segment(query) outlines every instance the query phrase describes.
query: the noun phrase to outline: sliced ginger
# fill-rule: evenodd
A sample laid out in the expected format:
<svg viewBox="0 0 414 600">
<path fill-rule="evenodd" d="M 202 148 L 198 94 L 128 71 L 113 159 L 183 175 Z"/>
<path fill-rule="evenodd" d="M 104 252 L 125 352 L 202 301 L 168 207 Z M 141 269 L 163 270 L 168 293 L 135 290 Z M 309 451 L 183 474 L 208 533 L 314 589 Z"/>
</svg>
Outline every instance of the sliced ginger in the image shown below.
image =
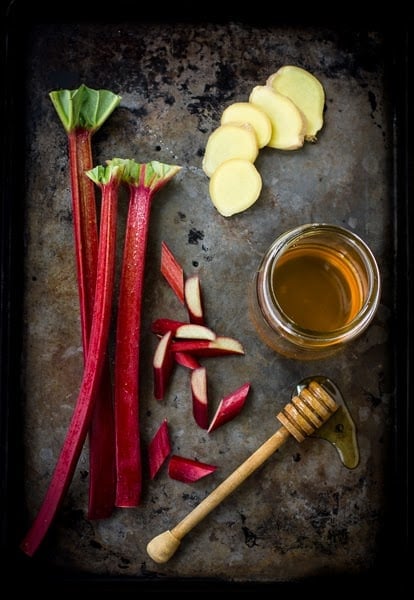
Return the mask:
<svg viewBox="0 0 414 600">
<path fill-rule="evenodd" d="M 221 125 L 211 133 L 207 141 L 205 152 L 202 163 L 202 167 L 206 175 L 210 178 L 221 163 L 227 160 L 234 158 L 244 159 L 253 163 L 256 160 L 259 150 L 256 134 L 253 126 L 248 123 L 242 123 L 228 123 Z"/>
<path fill-rule="evenodd" d="M 208 138 L 202 165 L 203 170 L 210 179 L 209 191 L 212 202 L 216 208 L 223 216 L 228 217 L 245 210 L 254 204 L 260 195 L 262 187 L 261 176 L 254 164 L 260 149 L 267 147 L 289 151 L 301 148 L 305 142 L 316 142 L 318 133 L 323 125 L 323 113 L 325 106 L 325 93 L 322 85 L 316 77 L 301 67 L 284 65 L 268 77 L 265 85 L 258 85 L 253 88 L 247 101 L 234 102 L 226 107 L 222 114 L 219 127 Z"/>
<path fill-rule="evenodd" d="M 259 149 L 266 146 L 270 140 L 272 132 L 272 127 L 269 116 L 258 107 L 246 101 L 247 102 L 236 102 L 230 105 L 223 111 L 221 119 L 221 124 L 232 122 L 248 123 L 254 128 L 256 135 Z"/>
<path fill-rule="evenodd" d="M 234 158 L 222 162 L 215 170 L 210 179 L 209 190 L 211 201 L 221 215 L 228 217 L 246 210 L 254 204 L 260 195 L 262 187 L 262 179 L 260 174 L 253 163 L 249 160 L 238 158 Z"/>
<path fill-rule="evenodd" d="M 270 147 L 283 150 L 294 150 L 303 146 L 306 123 L 303 114 L 292 100 L 285 96 L 277 92 L 268 85 L 258 85 L 253 88 L 249 97 L 249 102 L 263 110 L 268 116 L 272 125 L 272 135 L 267 145 Z"/>
<path fill-rule="evenodd" d="M 325 95 L 323 87 L 319 80 L 312 74 L 306 70 L 300 67 L 289 65 L 282 67 L 267 79 L 266 84 L 277 92 L 286 96 L 292 100 L 302 112 L 305 117 L 306 124 L 305 135 L 306 141 L 315 142 L 317 138 L 317 134 L 323 126 L 323 114 L 325 102 Z"/>
</svg>

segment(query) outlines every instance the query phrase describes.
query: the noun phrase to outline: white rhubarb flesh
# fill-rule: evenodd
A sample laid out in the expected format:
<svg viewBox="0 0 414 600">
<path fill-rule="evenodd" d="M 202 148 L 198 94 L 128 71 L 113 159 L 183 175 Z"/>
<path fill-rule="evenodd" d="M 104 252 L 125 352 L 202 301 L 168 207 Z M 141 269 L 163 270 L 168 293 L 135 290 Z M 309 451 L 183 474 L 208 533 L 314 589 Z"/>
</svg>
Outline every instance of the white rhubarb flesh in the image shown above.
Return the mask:
<svg viewBox="0 0 414 600">
<path fill-rule="evenodd" d="M 184 289 L 184 296 L 190 322 L 198 324 L 204 324 L 204 310 L 202 296 L 200 279 L 198 275 L 191 275 L 185 280 Z"/>
<path fill-rule="evenodd" d="M 203 429 L 208 429 L 208 401 L 207 378 L 207 372 L 205 367 L 200 367 L 193 370 L 191 374 L 191 389 L 192 397 L 193 415 L 196 423 Z"/>
<path fill-rule="evenodd" d="M 158 400 L 162 400 L 165 395 L 174 362 L 173 355 L 171 351 L 172 335 L 172 331 L 168 331 L 159 341 L 153 358 L 154 397 Z"/>
<path fill-rule="evenodd" d="M 174 337 L 177 339 L 192 339 L 215 340 L 217 336 L 214 331 L 207 327 L 206 326 L 193 323 L 185 323 L 177 327 L 175 331 Z"/>
</svg>

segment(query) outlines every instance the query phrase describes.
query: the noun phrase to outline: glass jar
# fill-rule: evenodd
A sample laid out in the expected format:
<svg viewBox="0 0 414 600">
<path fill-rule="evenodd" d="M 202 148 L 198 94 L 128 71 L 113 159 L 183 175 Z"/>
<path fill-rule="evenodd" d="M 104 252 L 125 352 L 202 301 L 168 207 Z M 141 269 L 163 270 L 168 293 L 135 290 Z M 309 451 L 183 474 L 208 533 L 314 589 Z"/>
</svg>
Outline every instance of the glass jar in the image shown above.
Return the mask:
<svg viewBox="0 0 414 600">
<path fill-rule="evenodd" d="M 254 279 L 251 307 L 253 320 L 263 341 L 275 350 L 287 357 L 299 359 L 314 359 L 329 356 L 365 331 L 374 316 L 379 304 L 381 288 L 379 269 L 373 254 L 364 241 L 354 233 L 341 226 L 323 223 L 300 225 L 280 235 L 271 245 L 262 259 Z"/>
</svg>

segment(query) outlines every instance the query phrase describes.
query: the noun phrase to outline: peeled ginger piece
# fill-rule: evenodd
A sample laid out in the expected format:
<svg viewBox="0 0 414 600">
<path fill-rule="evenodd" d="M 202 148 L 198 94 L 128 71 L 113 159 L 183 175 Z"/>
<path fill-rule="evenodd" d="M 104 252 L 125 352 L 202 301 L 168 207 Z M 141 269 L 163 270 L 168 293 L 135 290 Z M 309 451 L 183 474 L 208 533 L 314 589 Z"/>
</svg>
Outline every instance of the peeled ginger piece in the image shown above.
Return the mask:
<svg viewBox="0 0 414 600">
<path fill-rule="evenodd" d="M 225 161 L 216 169 L 211 177 L 209 187 L 210 198 L 213 204 L 221 215 L 228 217 L 246 210 L 254 204 L 260 195 L 262 187 L 262 181 L 261 176 L 255 166 L 251 161 L 244 159 L 236 158 Z"/>
<path fill-rule="evenodd" d="M 294 150 L 302 147 L 304 143 L 305 123 L 304 116 L 295 103 L 286 96 L 279 93 L 267 85 L 258 85 L 253 88 L 249 97 L 249 102 L 263 110 L 268 116 L 272 125 L 272 135 L 267 145 L 270 147 L 283 150 Z"/>
<path fill-rule="evenodd" d="M 253 163 L 256 159 L 258 155 L 259 149 L 255 132 L 252 126 L 248 123 L 227 123 L 221 125 L 212 132 L 208 138 L 202 163 L 203 170 L 208 177 L 211 177 L 219 165 L 225 161 L 234 158 L 238 158 L 247 160 Z"/>
<path fill-rule="evenodd" d="M 232 122 L 249 123 L 254 128 L 256 135 L 259 149 L 267 145 L 271 137 L 272 131 L 271 123 L 269 117 L 259 108 L 248 102 L 236 102 L 231 104 L 223 111 L 221 119 L 221 124 Z"/>
<path fill-rule="evenodd" d="M 306 120 L 305 137 L 306 141 L 316 142 L 317 134 L 321 129 L 323 125 L 323 114 L 325 102 L 325 95 L 323 87 L 319 80 L 312 74 L 303 68 L 289 65 L 285 65 L 268 77 L 266 84 L 277 92 L 286 96 L 292 100 L 302 112 Z"/>
</svg>

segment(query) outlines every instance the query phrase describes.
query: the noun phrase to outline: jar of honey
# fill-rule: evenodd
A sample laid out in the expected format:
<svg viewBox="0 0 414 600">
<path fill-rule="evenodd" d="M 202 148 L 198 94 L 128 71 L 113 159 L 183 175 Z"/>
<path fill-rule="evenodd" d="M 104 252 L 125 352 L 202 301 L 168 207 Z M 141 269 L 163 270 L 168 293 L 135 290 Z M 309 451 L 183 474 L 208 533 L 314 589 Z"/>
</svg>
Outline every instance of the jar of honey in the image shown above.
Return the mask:
<svg viewBox="0 0 414 600">
<path fill-rule="evenodd" d="M 254 281 L 252 304 L 252 316 L 259 333 L 264 341 L 275 350 L 288 357 L 300 359 L 325 358 L 362 333 L 372 320 L 379 304 L 381 288 L 379 269 L 373 253 L 361 238 L 344 227 L 323 223 L 314 223 L 300 226 L 283 233 L 271 245 L 260 262 Z"/>
</svg>

